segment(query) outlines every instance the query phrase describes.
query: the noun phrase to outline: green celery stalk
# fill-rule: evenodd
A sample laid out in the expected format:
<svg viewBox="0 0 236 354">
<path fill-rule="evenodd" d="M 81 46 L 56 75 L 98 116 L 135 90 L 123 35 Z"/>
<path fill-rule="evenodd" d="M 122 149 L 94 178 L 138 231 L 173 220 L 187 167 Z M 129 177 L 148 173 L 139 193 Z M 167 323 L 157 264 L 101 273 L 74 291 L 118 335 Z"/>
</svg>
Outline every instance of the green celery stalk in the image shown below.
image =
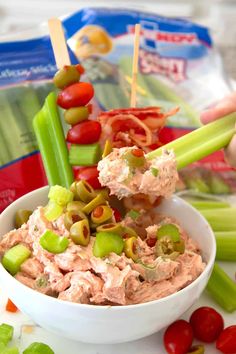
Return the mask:
<svg viewBox="0 0 236 354">
<path fill-rule="evenodd" d="M 68 152 L 62 127 L 56 103 L 56 97 L 55 93 L 50 93 L 47 97 L 44 105 L 40 112 L 33 118 L 33 125 L 36 136 L 43 161 L 43 162 L 49 185 L 60 185 L 64 187 L 69 188 L 73 181 L 73 174 L 72 169 L 69 163 Z"/>
<path fill-rule="evenodd" d="M 205 217 L 211 226 L 214 231 L 231 231 L 236 230 L 236 217 L 235 219 L 236 213 L 236 208 L 231 207 L 233 208 L 227 208 L 211 210 L 201 210 L 201 214 Z"/>
<path fill-rule="evenodd" d="M 230 207 L 230 204 L 226 202 L 214 201 L 198 201 L 188 200 L 189 203 L 194 207 L 199 210 L 212 209 L 219 209 L 226 208 Z"/>
<path fill-rule="evenodd" d="M 165 145 L 164 148 L 169 150 L 173 149 L 176 156 L 177 168 L 180 169 L 211 154 L 212 153 L 225 147 L 228 145 L 235 132 L 236 114 L 233 113 L 202 127 L 191 132 L 176 140 Z M 162 154 L 162 147 L 148 153 L 146 156 L 149 160 L 156 158 Z"/>
<path fill-rule="evenodd" d="M 236 284 L 224 271 L 216 262 L 214 266 L 210 279 L 207 285 L 207 289 L 210 294 L 213 298 L 222 308 L 228 312 L 232 312 L 236 310 Z"/>
<path fill-rule="evenodd" d="M 217 245 L 216 258 L 217 260 L 226 261 L 236 261 L 236 230 L 234 231 L 229 231 L 215 232 L 216 243 Z"/>
</svg>

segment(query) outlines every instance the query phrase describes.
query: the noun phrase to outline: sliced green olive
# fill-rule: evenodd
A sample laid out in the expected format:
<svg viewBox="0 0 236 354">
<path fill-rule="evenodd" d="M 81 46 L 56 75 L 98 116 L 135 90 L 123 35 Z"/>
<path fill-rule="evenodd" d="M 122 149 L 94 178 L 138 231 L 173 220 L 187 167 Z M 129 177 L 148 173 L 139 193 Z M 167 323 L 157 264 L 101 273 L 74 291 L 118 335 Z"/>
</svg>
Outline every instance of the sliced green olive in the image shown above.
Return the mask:
<svg viewBox="0 0 236 354">
<path fill-rule="evenodd" d="M 90 214 L 96 207 L 102 204 L 105 204 L 106 202 L 102 194 L 99 194 L 87 204 L 83 207 L 82 211 L 86 213 L 86 214 Z"/>
<path fill-rule="evenodd" d="M 72 210 L 67 212 L 66 212 L 64 216 L 64 223 L 67 230 L 70 230 L 71 226 L 75 223 L 81 220 L 87 219 L 86 215 L 81 211 L 79 210 Z"/>
<path fill-rule="evenodd" d="M 128 163 L 130 167 L 136 167 L 134 168 L 143 167 L 145 163 L 145 159 L 143 151 L 140 149 L 134 149 L 127 151 L 123 156 L 123 157 Z"/>
<path fill-rule="evenodd" d="M 86 203 L 90 202 L 96 195 L 94 190 L 86 181 L 82 180 L 80 181 L 75 183 L 75 197 L 82 201 Z"/>
<path fill-rule="evenodd" d="M 79 107 L 73 107 L 69 109 L 64 112 L 64 118 L 67 124 L 74 125 L 79 123 L 85 120 L 89 117 L 89 108 L 86 106 L 83 106 Z"/>
<path fill-rule="evenodd" d="M 86 246 L 89 244 L 90 238 L 90 231 L 89 224 L 87 219 L 83 219 L 85 220 L 81 220 L 73 224 L 70 229 L 70 236 L 74 243 L 79 245 Z"/>
<path fill-rule="evenodd" d="M 112 152 L 112 144 L 110 140 L 106 140 L 104 148 L 102 155 L 102 158 L 104 158 Z"/>
<path fill-rule="evenodd" d="M 73 202 L 69 202 L 67 205 L 67 211 L 74 211 L 72 210 L 78 211 L 82 211 L 83 207 L 87 204 L 81 201 L 71 201 Z"/>
<path fill-rule="evenodd" d="M 109 206 L 105 205 L 101 205 L 99 206 L 98 206 L 92 211 L 91 216 L 91 221 L 96 224 L 101 224 L 107 221 L 112 218 L 113 213 L 112 209 Z"/>
<path fill-rule="evenodd" d="M 187 353 L 188 354 L 203 354 L 205 353 L 205 349 L 203 345 L 196 345 L 192 347 L 191 348 Z"/>
<path fill-rule="evenodd" d="M 185 241 L 181 239 L 180 241 L 176 242 L 174 242 L 174 249 L 175 251 L 181 253 L 179 254 L 183 254 L 185 251 Z"/>
<path fill-rule="evenodd" d="M 123 226 L 123 230 L 122 234 L 123 238 L 135 237 L 137 238 L 138 236 L 135 230 L 129 227 L 125 226 L 124 228 Z"/>
<path fill-rule="evenodd" d="M 173 242 L 177 242 L 180 241 L 180 232 L 178 228 L 175 224 L 169 223 L 161 226 L 157 231 L 157 238 L 160 239 L 165 236 L 169 236 Z"/>
<path fill-rule="evenodd" d="M 101 194 L 102 194 L 103 198 L 107 200 L 109 200 L 109 189 L 107 188 L 102 188 L 100 189 L 96 189 L 95 191 L 96 195 Z"/>
<path fill-rule="evenodd" d="M 122 225 L 121 227 L 120 223 L 109 223 L 107 224 L 106 224 L 99 226 L 96 228 L 97 232 L 104 231 L 109 232 L 113 232 L 119 234 L 122 232 Z"/>
<path fill-rule="evenodd" d="M 135 237 L 131 237 L 127 239 L 126 239 L 124 243 L 124 250 L 125 254 L 129 259 L 130 257 L 133 261 L 137 261 L 138 257 L 137 250 L 137 238 Z"/>
<path fill-rule="evenodd" d="M 53 81 L 56 87 L 60 89 L 62 89 L 67 86 L 73 83 L 78 82 L 80 78 L 80 74 L 76 67 L 71 65 L 66 65 L 61 69 L 57 71 L 53 79 Z"/>
<path fill-rule="evenodd" d="M 177 258 L 179 256 L 179 252 L 176 252 L 175 249 L 175 244 L 172 240 L 170 236 L 164 236 L 156 242 L 156 252 L 157 256 L 162 256 L 160 257 L 168 258 L 173 260 Z"/>
<path fill-rule="evenodd" d="M 29 218 L 32 213 L 32 212 L 33 211 L 24 209 L 20 209 L 16 212 L 15 217 L 15 226 L 16 228 L 20 228 L 23 224 L 27 222 Z"/>
</svg>

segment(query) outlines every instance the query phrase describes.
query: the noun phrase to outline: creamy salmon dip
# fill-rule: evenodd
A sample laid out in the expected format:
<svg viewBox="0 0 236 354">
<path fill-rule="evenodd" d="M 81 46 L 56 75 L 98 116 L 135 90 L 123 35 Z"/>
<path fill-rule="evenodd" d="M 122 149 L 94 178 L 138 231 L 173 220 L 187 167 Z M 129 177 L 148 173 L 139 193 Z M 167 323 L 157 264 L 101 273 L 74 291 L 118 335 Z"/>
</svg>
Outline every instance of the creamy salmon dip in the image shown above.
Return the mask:
<svg viewBox="0 0 236 354">
<path fill-rule="evenodd" d="M 192 240 L 175 220 L 153 212 L 142 211 L 134 221 L 128 214 L 121 223 L 123 228 L 130 227 L 137 233 L 136 246 L 137 259 L 134 261 L 123 252 L 119 255 L 112 252 L 105 257 L 100 258 L 93 255 L 94 236 L 90 236 L 90 242 L 86 247 L 74 243 L 64 223 L 64 216 L 62 215 L 52 223 L 44 217 L 44 207 L 38 207 L 30 217 L 28 221 L 19 228 L 11 231 L 2 237 L 0 244 L 0 255 L 3 256 L 5 252 L 15 245 L 22 244 L 31 251 L 31 256 L 21 264 L 20 269 L 15 276 L 18 281 L 35 290 L 62 300 L 85 304 L 106 305 L 122 305 L 137 304 L 162 298 L 178 291 L 194 281 L 203 271 L 205 267 L 197 244 Z M 159 241 L 156 236 L 162 225 L 171 222 L 179 232 L 181 240 L 185 243 L 185 249 L 173 257 L 157 255 Z M 57 254 L 50 253 L 41 246 L 39 240 L 45 230 L 51 230 L 60 237 L 67 237 L 70 243 L 64 252 Z M 172 161 L 172 155 L 164 154 L 163 159 Z M 161 169 L 161 164 L 154 164 Z"/>
<path fill-rule="evenodd" d="M 143 166 L 133 167 L 125 157 L 133 151 L 138 149 L 135 147 L 125 147 L 119 149 L 115 148 L 112 152 L 98 163 L 99 176 L 99 180 L 102 186 L 106 186 L 110 189 L 110 193 L 115 195 L 120 199 L 142 193 L 143 194 L 152 198 L 156 198 L 160 196 L 168 198 L 174 193 L 176 184 L 178 180 L 178 176 L 174 152 L 163 149 L 162 155 L 152 160 L 147 160 L 145 154 Z"/>
</svg>

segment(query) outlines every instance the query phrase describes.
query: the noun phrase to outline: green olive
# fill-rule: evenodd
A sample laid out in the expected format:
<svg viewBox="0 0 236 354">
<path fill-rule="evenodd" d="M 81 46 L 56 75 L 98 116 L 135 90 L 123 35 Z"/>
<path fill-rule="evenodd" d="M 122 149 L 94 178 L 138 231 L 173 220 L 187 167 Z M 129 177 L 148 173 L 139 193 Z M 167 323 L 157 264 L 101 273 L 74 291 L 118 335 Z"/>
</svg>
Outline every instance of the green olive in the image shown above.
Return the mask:
<svg viewBox="0 0 236 354">
<path fill-rule="evenodd" d="M 69 109 L 64 112 L 64 118 L 66 123 L 72 125 L 74 125 L 85 120 L 89 117 L 89 110 L 87 106 L 83 106 L 79 107 L 73 107 Z"/>
<path fill-rule="evenodd" d="M 87 219 L 85 215 L 82 211 L 78 210 L 70 210 L 72 211 L 67 211 L 64 216 L 64 223 L 67 230 L 70 230 L 71 226 L 75 223 L 81 220 L 85 219 L 85 220 Z"/>
<path fill-rule="evenodd" d="M 30 210 L 20 209 L 16 212 L 15 217 L 15 226 L 16 228 L 20 228 L 23 224 L 27 222 L 29 218 L 32 213 L 32 211 Z"/>
<path fill-rule="evenodd" d="M 99 206 L 98 206 L 92 211 L 91 216 L 91 221 L 96 224 L 101 224 L 107 221 L 112 218 L 113 213 L 112 209 L 109 206 L 105 205 L 101 205 Z"/>
<path fill-rule="evenodd" d="M 94 190 L 86 181 L 82 180 L 80 181 L 75 183 L 75 187 L 74 187 L 76 191 L 75 194 L 76 200 L 77 198 L 80 200 L 86 203 L 90 202 L 96 195 Z"/>
<path fill-rule="evenodd" d="M 179 229 L 175 224 L 171 223 L 167 223 L 162 225 L 161 225 L 159 229 L 157 231 L 157 238 L 160 239 L 165 236 L 169 236 L 173 242 L 179 242 L 180 240 L 180 233 Z"/>
<path fill-rule="evenodd" d="M 102 194 L 102 195 L 105 200 L 109 200 L 109 189 L 107 188 L 102 188 L 100 189 L 96 189 L 95 191 L 96 195 L 101 194 Z"/>
<path fill-rule="evenodd" d="M 87 204 L 83 207 L 82 211 L 86 213 L 86 214 L 90 214 L 96 207 L 102 204 L 105 204 L 106 202 L 102 194 L 99 194 Z"/>
<path fill-rule="evenodd" d="M 78 82 L 80 78 L 80 74 L 78 70 L 77 70 L 75 66 L 67 65 L 61 69 L 57 71 L 53 79 L 53 81 L 56 87 L 60 89 L 62 89 L 74 83 Z"/>
<path fill-rule="evenodd" d="M 112 152 L 112 144 L 110 140 L 106 140 L 104 148 L 102 155 L 102 158 L 106 157 L 108 155 Z"/>
<path fill-rule="evenodd" d="M 120 223 L 109 223 L 107 224 L 106 224 L 99 226 L 96 228 L 97 232 L 104 231 L 109 232 L 113 232 L 119 234 L 122 232 L 122 225 L 121 227 Z"/>
<path fill-rule="evenodd" d="M 70 229 L 70 236 L 74 243 L 78 245 L 86 246 L 89 244 L 90 238 L 90 231 L 89 224 L 87 219 L 83 219 L 85 220 L 81 220 L 73 224 Z"/>
<path fill-rule="evenodd" d="M 196 345 L 192 347 L 191 348 L 187 353 L 188 354 L 203 354 L 205 353 L 205 349 L 203 345 Z"/>
<path fill-rule="evenodd" d="M 137 238 L 138 236 L 135 230 L 129 227 L 125 226 L 126 227 L 123 227 L 122 237 L 124 238 L 135 237 Z"/>
<path fill-rule="evenodd" d="M 181 239 L 180 241 L 176 242 L 174 242 L 174 249 L 175 251 L 181 253 L 179 254 L 183 254 L 185 251 L 185 244 L 184 240 Z"/>
<path fill-rule="evenodd" d="M 145 158 L 142 150 L 140 149 L 134 149 L 127 151 L 123 156 L 123 157 L 128 163 L 130 167 L 136 167 L 134 168 L 143 167 L 145 163 Z"/>
<path fill-rule="evenodd" d="M 78 201 L 71 201 L 73 202 L 69 202 L 67 205 L 67 211 L 70 211 L 77 210 L 81 211 L 86 204 L 84 202 Z"/>
<path fill-rule="evenodd" d="M 173 260 L 177 258 L 179 256 L 179 252 L 176 252 L 174 243 L 175 244 L 172 240 L 170 236 L 164 236 L 156 242 L 156 252 L 157 256 L 162 256 L 160 257 L 168 258 Z"/>
<path fill-rule="evenodd" d="M 126 239 L 124 243 L 124 250 L 125 254 L 129 259 L 130 257 L 133 261 L 137 261 L 138 257 L 137 250 L 137 238 L 135 237 L 131 237 L 127 239 Z"/>
</svg>

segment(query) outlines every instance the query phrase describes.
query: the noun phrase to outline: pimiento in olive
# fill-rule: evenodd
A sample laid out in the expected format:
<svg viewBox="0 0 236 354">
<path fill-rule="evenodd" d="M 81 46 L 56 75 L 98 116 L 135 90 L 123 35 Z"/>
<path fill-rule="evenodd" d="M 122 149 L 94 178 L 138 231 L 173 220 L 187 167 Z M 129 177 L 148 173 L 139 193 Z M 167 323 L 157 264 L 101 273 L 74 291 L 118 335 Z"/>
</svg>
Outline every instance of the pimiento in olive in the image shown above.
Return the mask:
<svg viewBox="0 0 236 354">
<path fill-rule="evenodd" d="M 145 163 L 145 159 L 143 150 L 139 149 L 136 149 L 138 148 L 127 151 L 123 156 L 123 157 L 127 162 L 129 165 L 129 166 L 137 168 L 139 167 L 143 167 Z"/>
<path fill-rule="evenodd" d="M 92 211 L 91 216 L 91 221 L 96 224 L 101 224 L 107 221 L 112 217 L 113 213 L 112 209 L 109 206 L 105 205 L 99 205 L 101 206 L 98 206 Z"/>
<path fill-rule="evenodd" d="M 124 250 L 125 254 L 129 259 L 130 257 L 133 261 L 137 261 L 138 257 L 137 248 L 137 238 L 135 237 L 129 237 L 131 238 L 127 238 L 124 242 Z"/>
<path fill-rule="evenodd" d="M 85 220 L 81 220 L 73 224 L 70 229 L 70 236 L 74 243 L 79 245 L 86 246 L 89 244 L 90 238 L 90 231 L 89 224 L 87 219 L 83 219 Z"/>
<path fill-rule="evenodd" d="M 86 217 L 84 213 L 80 210 L 70 210 L 72 211 L 67 211 L 64 216 L 64 223 L 67 230 L 70 230 L 71 226 L 75 223 L 81 220 L 86 219 Z"/>
</svg>

